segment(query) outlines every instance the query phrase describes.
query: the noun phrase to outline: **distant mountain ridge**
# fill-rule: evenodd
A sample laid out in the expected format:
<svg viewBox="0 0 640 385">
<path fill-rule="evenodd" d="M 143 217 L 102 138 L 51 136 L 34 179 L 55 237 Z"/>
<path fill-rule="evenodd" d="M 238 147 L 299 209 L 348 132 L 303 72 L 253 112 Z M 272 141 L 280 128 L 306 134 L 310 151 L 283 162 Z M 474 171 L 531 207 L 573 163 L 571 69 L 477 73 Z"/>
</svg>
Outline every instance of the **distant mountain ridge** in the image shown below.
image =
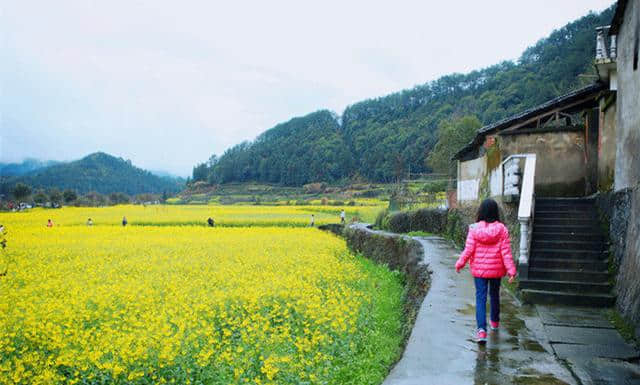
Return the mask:
<svg viewBox="0 0 640 385">
<path fill-rule="evenodd" d="M 326 110 L 291 119 L 266 131 L 251 142 L 244 142 L 230 148 L 220 156 L 195 166 L 193 172 L 193 181 L 203 180 L 213 183 L 256 181 L 298 186 L 309 182 L 330 182 L 348 178 L 361 177 L 374 182 L 390 182 L 411 172 L 423 173 L 432 171 L 425 163 L 425 159 L 437 141 L 439 124 L 446 120 L 473 114 L 484 124 L 489 124 L 539 104 L 597 79 L 593 70 L 596 36 L 596 27 L 609 24 L 613 15 L 613 6 L 599 13 L 591 13 L 557 30 L 524 51 L 517 62 L 507 61 L 466 74 L 451 74 L 428 83 L 382 97 L 358 102 L 347 107 L 341 116 Z"/>
<path fill-rule="evenodd" d="M 98 152 L 86 156 L 82 159 L 70 162 L 58 163 L 47 167 L 34 169 L 22 175 L 14 176 L 0 176 L 0 192 L 7 194 L 16 183 L 21 182 L 36 188 L 42 188 L 46 189 L 55 188 L 62 190 L 71 189 L 83 194 L 92 191 L 107 194 L 114 192 L 120 192 L 132 195 L 144 193 L 173 193 L 181 190 L 184 186 L 184 181 L 180 178 L 161 177 L 135 166 L 129 161 L 102 152 Z"/>
<path fill-rule="evenodd" d="M 36 159 L 30 158 L 26 158 L 23 162 L 19 163 L 0 163 L 0 176 L 16 176 L 23 175 L 32 171 L 44 168 L 60 163 L 61 162 L 55 161 L 44 161 Z"/>
</svg>

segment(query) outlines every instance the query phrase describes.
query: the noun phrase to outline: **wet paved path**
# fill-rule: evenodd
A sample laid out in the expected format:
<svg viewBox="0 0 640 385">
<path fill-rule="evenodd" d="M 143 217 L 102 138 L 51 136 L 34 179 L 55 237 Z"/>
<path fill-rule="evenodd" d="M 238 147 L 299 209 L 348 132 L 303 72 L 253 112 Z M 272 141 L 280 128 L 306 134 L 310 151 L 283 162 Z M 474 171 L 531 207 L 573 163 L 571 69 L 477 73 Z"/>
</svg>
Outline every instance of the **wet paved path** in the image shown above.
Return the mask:
<svg viewBox="0 0 640 385">
<path fill-rule="evenodd" d="M 560 306 L 536 305 L 537 309 L 552 347 L 558 357 L 566 361 L 575 375 L 583 385 L 602 384 L 640 385 L 640 351 L 625 341 L 607 318 L 606 309 Z"/>
<path fill-rule="evenodd" d="M 487 345 L 483 347 L 474 342 L 473 337 L 475 329 L 475 289 L 467 267 L 458 275 L 453 267 L 459 251 L 451 247 L 444 239 L 437 237 L 416 238 L 424 247 L 425 259 L 433 272 L 431 286 L 420 309 L 403 357 L 392 370 L 383 385 L 465 384 L 575 384 L 576 382 L 569 371 L 557 361 L 545 336 L 544 327 L 534 307 L 520 305 L 503 289 L 501 296 L 501 329 L 497 332 L 489 332 Z"/>
</svg>

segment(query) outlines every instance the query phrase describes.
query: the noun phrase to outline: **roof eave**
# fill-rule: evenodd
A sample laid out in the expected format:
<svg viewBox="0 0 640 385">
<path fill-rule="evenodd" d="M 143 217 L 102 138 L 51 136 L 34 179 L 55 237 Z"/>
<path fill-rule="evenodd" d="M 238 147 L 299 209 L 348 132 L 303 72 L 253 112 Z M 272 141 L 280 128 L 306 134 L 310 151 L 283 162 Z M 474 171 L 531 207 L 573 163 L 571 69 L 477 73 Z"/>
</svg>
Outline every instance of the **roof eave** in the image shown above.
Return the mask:
<svg viewBox="0 0 640 385">
<path fill-rule="evenodd" d="M 617 35 L 621 26 L 623 21 L 624 15 L 628 1 L 626 0 L 618 0 L 615 12 L 611 22 L 609 31 L 609 35 Z"/>
<path fill-rule="evenodd" d="M 485 136 L 510 127 L 527 120 L 537 115 L 545 113 L 561 104 L 566 104 L 579 99 L 587 97 L 593 94 L 594 96 L 606 88 L 605 83 L 597 82 L 590 85 L 550 100 L 537 106 L 524 111 L 520 113 L 495 122 L 480 129 L 474 139 L 451 158 L 453 160 L 457 160 L 472 150 L 477 146 L 481 145 Z"/>
</svg>

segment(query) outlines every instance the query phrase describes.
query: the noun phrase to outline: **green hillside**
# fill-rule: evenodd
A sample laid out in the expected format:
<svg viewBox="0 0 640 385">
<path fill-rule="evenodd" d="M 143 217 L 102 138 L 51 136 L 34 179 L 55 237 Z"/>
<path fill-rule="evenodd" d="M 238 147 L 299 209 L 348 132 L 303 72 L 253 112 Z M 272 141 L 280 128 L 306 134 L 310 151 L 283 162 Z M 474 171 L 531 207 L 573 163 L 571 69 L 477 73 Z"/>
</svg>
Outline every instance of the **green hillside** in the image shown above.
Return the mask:
<svg viewBox="0 0 640 385">
<path fill-rule="evenodd" d="M 347 107 L 341 118 L 328 111 L 320 111 L 282 123 L 265 132 L 252 142 L 245 142 L 229 149 L 221 156 L 194 167 L 193 179 L 217 183 L 252 181 L 297 185 L 320 181 L 330 182 L 359 175 L 373 182 L 388 182 L 407 172 L 431 172 L 425 164 L 425 158 L 437 141 L 437 127 L 441 121 L 461 116 L 474 115 L 484 124 L 491 123 L 560 95 L 587 82 L 595 81 L 594 77 L 580 77 L 581 73 L 594 75 L 592 65 L 595 49 L 595 27 L 609 23 L 613 13 L 613 7 L 598 14 L 592 13 L 566 25 L 526 50 L 517 62 L 505 62 L 466 74 L 447 75 L 429 83 L 383 97 L 359 102 Z"/>
<path fill-rule="evenodd" d="M 55 188 L 60 190 L 71 189 L 83 194 L 92 191 L 106 194 L 114 192 L 120 192 L 132 195 L 143 193 L 161 193 L 166 192 L 170 193 L 179 191 L 183 186 L 182 180 L 172 178 L 160 177 L 132 165 L 130 161 L 115 157 L 105 153 L 98 152 L 72 162 L 56 164 L 52 166 L 33 171 L 21 176 L 9 177 L 2 177 L 0 184 L 0 192 L 7 194 L 17 182 L 21 182 L 33 187 L 46 189 Z"/>
</svg>

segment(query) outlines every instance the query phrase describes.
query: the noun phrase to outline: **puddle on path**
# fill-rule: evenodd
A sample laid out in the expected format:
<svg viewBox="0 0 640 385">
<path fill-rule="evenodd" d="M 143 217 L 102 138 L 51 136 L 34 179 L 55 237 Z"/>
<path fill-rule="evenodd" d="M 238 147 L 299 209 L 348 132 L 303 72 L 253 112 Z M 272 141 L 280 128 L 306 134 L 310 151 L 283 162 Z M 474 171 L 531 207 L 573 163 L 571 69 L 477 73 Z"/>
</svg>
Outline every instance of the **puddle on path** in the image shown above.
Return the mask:
<svg viewBox="0 0 640 385">
<path fill-rule="evenodd" d="M 565 385 L 568 383 L 558 379 L 553 373 L 544 373 L 531 366 L 522 367 L 524 363 L 535 366 L 535 355 L 527 358 L 523 362 L 523 358 L 521 354 L 514 354 L 512 350 L 508 350 L 502 351 L 496 347 L 486 346 L 484 347 L 480 346 L 477 352 L 477 356 L 474 371 L 474 384 L 494 384 L 501 385 L 511 384 L 534 385 Z"/>
<path fill-rule="evenodd" d="M 556 378 L 553 375 L 547 374 L 543 375 L 535 376 L 521 376 L 513 378 L 513 384 L 522 385 L 567 385 L 567 383 Z"/>
<path fill-rule="evenodd" d="M 475 306 L 470 304 L 466 304 L 465 307 L 456 309 L 457 312 L 464 315 L 474 315 L 475 317 Z"/>
<path fill-rule="evenodd" d="M 555 385 L 568 384 L 556 377 L 560 377 L 567 381 L 572 381 L 556 372 L 558 369 L 554 359 L 535 338 L 527 327 L 525 321 L 528 309 L 516 305 L 509 295 L 503 292 L 501 296 L 501 322 L 499 332 L 489 331 L 487 344 L 483 346 L 477 345 L 477 355 L 474 369 L 474 384 L 492 384 Z M 469 316 L 475 316 L 475 305 L 467 304 L 456 309 L 458 314 Z"/>
<path fill-rule="evenodd" d="M 546 350 L 535 340 L 527 340 L 520 343 L 525 350 L 531 351 L 538 352 L 545 352 Z"/>
</svg>

